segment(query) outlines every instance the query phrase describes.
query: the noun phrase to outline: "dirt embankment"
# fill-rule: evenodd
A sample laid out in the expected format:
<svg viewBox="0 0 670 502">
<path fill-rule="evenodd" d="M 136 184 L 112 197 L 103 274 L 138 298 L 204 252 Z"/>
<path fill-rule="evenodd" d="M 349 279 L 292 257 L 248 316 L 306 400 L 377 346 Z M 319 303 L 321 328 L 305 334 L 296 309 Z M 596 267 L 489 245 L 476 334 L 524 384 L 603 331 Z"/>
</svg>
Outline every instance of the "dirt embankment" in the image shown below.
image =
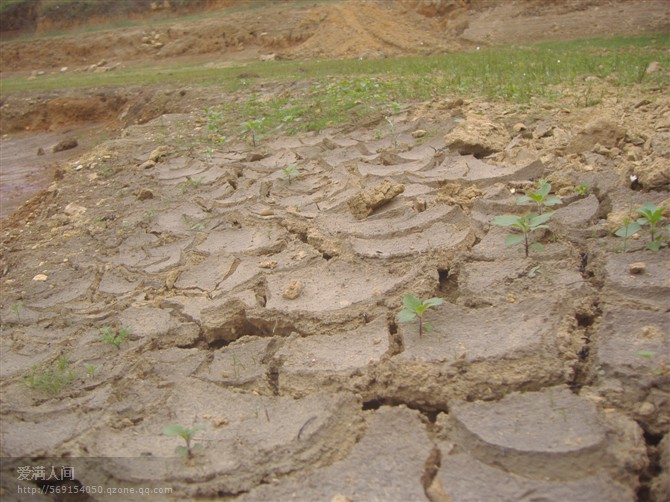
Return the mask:
<svg viewBox="0 0 670 502">
<path fill-rule="evenodd" d="M 361 1 L 317 3 L 287 1 L 264 4 L 256 2 L 237 2 L 233 10 L 209 10 L 209 15 L 195 21 L 166 20 L 133 27 L 92 33 L 65 34 L 49 39 L 48 45 L 39 40 L 11 40 L 3 37 L 0 66 L 3 72 L 47 71 L 66 67 L 71 71 L 84 68 L 105 60 L 108 66 L 140 64 L 178 57 L 206 56 L 211 58 L 226 57 L 243 51 L 247 57 L 268 56 L 282 58 L 384 57 L 408 54 L 427 54 L 492 44 L 530 43 L 537 40 L 578 38 L 667 31 L 670 27 L 670 13 L 664 0 L 647 0 L 641 9 L 639 3 L 623 0 L 603 2 L 583 1 L 547 3 L 535 0 L 504 2 L 453 0 L 400 0 L 391 2 Z"/>
</svg>

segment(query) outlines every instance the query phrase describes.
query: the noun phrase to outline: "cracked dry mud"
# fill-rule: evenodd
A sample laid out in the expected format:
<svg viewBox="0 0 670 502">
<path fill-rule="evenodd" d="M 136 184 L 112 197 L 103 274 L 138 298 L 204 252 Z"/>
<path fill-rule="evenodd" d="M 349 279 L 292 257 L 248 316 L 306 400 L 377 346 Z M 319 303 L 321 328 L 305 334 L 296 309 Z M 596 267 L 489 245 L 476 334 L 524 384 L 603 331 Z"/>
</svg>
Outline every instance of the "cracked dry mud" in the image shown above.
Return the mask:
<svg viewBox="0 0 670 502">
<path fill-rule="evenodd" d="M 667 200 L 667 183 L 631 191 L 626 169 L 588 133 L 558 132 L 543 142 L 581 143 L 579 153 L 559 160 L 516 139 L 505 152 L 482 159 L 447 148 L 463 119 L 445 118 L 445 108 L 433 102 L 434 112 L 409 110 L 397 117 L 393 132 L 382 121 L 371 129 L 342 129 L 266 140 L 257 150 L 241 143 L 202 156 L 179 147 L 188 133 L 196 138 L 202 125 L 198 114 L 170 115 L 126 130 L 120 138 L 105 142 L 19 212 L 28 222 L 25 227 L 7 225 L 3 238 L 2 455 L 9 457 L 64 457 L 74 466 L 78 481 L 86 485 L 172 487 L 171 499 L 302 500 L 521 500 L 533 494 L 554 501 L 638 501 L 642 491 L 660 501 L 669 494 L 667 473 L 657 471 L 669 462 L 667 433 L 670 429 L 669 251 L 647 252 L 640 240 L 632 240 L 626 253 L 614 252 L 621 242 L 607 232 L 607 218 L 633 204 Z M 522 211 L 514 197 L 546 176 L 564 198 L 542 239 L 546 248 L 524 259 L 521 248 L 504 246 L 505 230 L 489 224 L 494 215 Z M 56 397 L 26 387 L 24 376 L 55 361 L 62 353 L 72 362 L 78 377 Z M 426 314 L 434 329 L 420 338 L 416 324 L 396 324 L 395 317 L 406 292 L 447 301 Z M 160 432 L 169 423 L 207 426 L 195 439 L 204 446 L 190 462 L 174 454 L 176 441 Z M 119 349 L 100 340 L 100 330 L 107 326 L 131 332 Z M 280 169 L 295 162 L 301 174 L 288 184 Z M 654 114 L 668 116 L 668 102 L 658 98 Z M 591 194 L 574 195 L 574 186 L 588 182 Z M 630 274 L 630 264 L 645 262 L 645 273 Z M 632 133 L 609 146 L 624 148 Z M 96 372 L 85 374 L 83 364 L 95 364 Z M 88 166 L 105 165 L 107 177 Z M 657 128 L 657 145 L 668 131 Z"/>
</svg>

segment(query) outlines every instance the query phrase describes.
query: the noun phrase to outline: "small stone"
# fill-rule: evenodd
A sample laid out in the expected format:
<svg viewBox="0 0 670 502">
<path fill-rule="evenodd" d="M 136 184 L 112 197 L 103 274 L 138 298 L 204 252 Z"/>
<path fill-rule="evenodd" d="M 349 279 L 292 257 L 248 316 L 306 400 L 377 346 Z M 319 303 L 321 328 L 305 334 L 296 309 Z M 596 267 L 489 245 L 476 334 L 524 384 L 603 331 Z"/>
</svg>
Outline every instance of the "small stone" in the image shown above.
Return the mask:
<svg viewBox="0 0 670 502">
<path fill-rule="evenodd" d="M 514 132 L 518 133 L 527 129 L 526 125 L 525 124 L 520 122 L 521 123 L 518 123 L 514 124 L 513 128 Z"/>
<path fill-rule="evenodd" d="M 303 288 L 303 284 L 298 280 L 292 280 L 288 285 L 283 291 L 282 294 L 283 298 L 291 300 L 297 298 L 302 292 Z"/>
<path fill-rule="evenodd" d="M 414 203 L 414 210 L 417 212 L 424 212 L 427 208 L 427 203 L 425 199 L 421 198 L 417 198 Z"/>
<path fill-rule="evenodd" d="M 165 145 L 161 145 L 152 151 L 149 156 L 149 159 L 155 162 L 157 162 L 162 158 L 166 156 L 169 152 L 169 147 Z"/>
<path fill-rule="evenodd" d="M 83 215 L 87 210 L 86 208 L 73 203 L 69 203 L 64 209 L 64 213 L 69 216 L 75 217 L 79 217 Z"/>
<path fill-rule="evenodd" d="M 39 282 L 43 282 L 47 280 L 48 278 L 48 276 L 44 274 L 38 274 L 34 276 L 32 280 L 35 281 Z"/>
<path fill-rule="evenodd" d="M 67 138 L 57 143 L 57 144 L 52 147 L 52 152 L 56 153 L 62 151 L 72 149 L 78 146 L 78 142 L 76 138 Z"/>
<path fill-rule="evenodd" d="M 259 263 L 258 266 L 261 268 L 268 269 L 272 269 L 276 268 L 277 264 L 278 263 L 274 260 L 267 260 L 269 261 L 264 261 Z"/>
<path fill-rule="evenodd" d="M 272 209 L 266 208 L 264 208 L 259 211 L 259 215 L 262 216 L 269 216 L 274 215 L 274 211 Z"/>
<path fill-rule="evenodd" d="M 412 137 L 415 138 L 421 138 L 425 136 L 427 132 L 427 131 L 422 129 L 418 129 L 412 132 Z"/>
<path fill-rule="evenodd" d="M 654 404 L 647 402 L 643 402 L 638 406 L 637 413 L 641 416 L 650 416 L 654 414 L 656 410 Z"/>
<path fill-rule="evenodd" d="M 45 155 L 45 152 L 43 148 L 41 147 L 39 147 L 36 152 L 37 156 L 41 156 Z"/>
<path fill-rule="evenodd" d="M 216 416 L 212 421 L 214 426 L 218 428 L 225 425 L 228 425 L 229 422 L 227 418 L 222 416 Z"/>
<path fill-rule="evenodd" d="M 348 497 L 344 495 L 339 494 L 334 496 L 330 499 L 330 502 L 352 502 L 352 500 Z"/>
<path fill-rule="evenodd" d="M 154 194 L 152 190 L 145 188 L 141 190 L 140 191 L 137 196 L 137 200 L 142 201 L 154 198 Z"/>
<path fill-rule="evenodd" d="M 646 272 L 646 264 L 643 262 L 636 262 L 629 265 L 629 273 L 634 275 L 638 275 L 643 274 Z"/>
<path fill-rule="evenodd" d="M 646 69 L 645 73 L 648 74 L 654 73 L 660 69 L 660 63 L 657 61 L 653 61 L 651 62 L 650 62 Z"/>
<path fill-rule="evenodd" d="M 153 160 L 149 159 L 141 164 L 140 165 L 139 167 L 142 169 L 149 169 L 155 166 L 156 164 L 157 163 Z"/>
</svg>

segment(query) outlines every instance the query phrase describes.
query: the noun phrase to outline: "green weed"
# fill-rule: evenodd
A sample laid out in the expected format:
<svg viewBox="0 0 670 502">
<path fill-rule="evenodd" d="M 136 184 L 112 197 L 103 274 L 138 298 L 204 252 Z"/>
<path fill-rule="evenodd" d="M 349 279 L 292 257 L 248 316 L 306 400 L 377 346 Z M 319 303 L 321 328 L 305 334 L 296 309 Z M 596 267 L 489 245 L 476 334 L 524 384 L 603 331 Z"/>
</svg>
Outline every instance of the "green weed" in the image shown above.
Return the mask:
<svg viewBox="0 0 670 502">
<path fill-rule="evenodd" d="M 403 303 L 404 307 L 397 315 L 396 320 L 401 323 L 410 322 L 418 318 L 419 322 L 419 336 L 423 335 L 424 327 L 426 331 L 432 330 L 432 324 L 423 322 L 423 315 L 426 310 L 432 307 L 444 303 L 443 299 L 435 297 L 423 301 L 411 294 L 405 294 L 403 297 Z"/>
<path fill-rule="evenodd" d="M 70 367 L 70 362 L 66 356 L 62 355 L 47 368 L 40 370 L 35 366 L 33 366 L 30 373 L 24 377 L 24 382 L 32 389 L 51 394 L 57 394 L 72 383 L 77 375 Z"/>
<path fill-rule="evenodd" d="M 193 426 L 191 429 L 178 424 L 170 424 L 163 429 L 162 433 L 167 436 L 174 437 L 181 437 L 185 442 L 185 446 L 180 445 L 176 447 L 175 452 L 189 459 L 192 459 L 194 455 L 194 451 L 202 448 L 202 444 L 199 443 L 192 445 L 191 442 L 196 433 L 205 429 L 205 426 L 199 425 Z"/>
<path fill-rule="evenodd" d="M 204 178 L 202 177 L 197 179 L 193 178 L 187 178 L 187 180 L 183 182 L 178 185 L 183 194 L 184 191 L 185 192 L 190 189 L 197 189 L 200 185 L 202 182 Z"/>
<path fill-rule="evenodd" d="M 525 256 L 529 257 L 529 250 L 534 250 L 538 251 L 543 249 L 542 243 L 536 243 L 530 244 L 529 239 L 530 233 L 539 229 L 548 228 L 545 224 L 553 214 L 551 212 L 538 215 L 532 212 L 522 216 L 508 215 L 497 216 L 492 219 L 493 223 L 500 226 L 509 227 L 521 232 L 520 234 L 515 233 L 507 236 L 505 241 L 507 246 L 511 246 L 522 243 L 524 244 Z"/>
<path fill-rule="evenodd" d="M 293 163 L 288 166 L 282 169 L 281 170 L 281 171 L 284 175 L 288 184 L 291 184 L 292 179 L 299 176 L 300 174 L 296 167 L 298 165 L 295 163 Z"/>
<path fill-rule="evenodd" d="M 20 322 L 21 318 L 21 314 L 24 308 L 22 301 L 18 301 L 18 302 L 12 305 L 11 305 L 10 309 L 15 315 L 18 321 Z"/>
<path fill-rule="evenodd" d="M 101 338 L 103 342 L 108 343 L 114 346 L 119 350 L 121 343 L 127 339 L 129 335 L 128 329 L 124 327 L 117 331 L 112 328 L 108 326 L 100 330 L 101 334 Z"/>
<path fill-rule="evenodd" d="M 534 203 L 536 204 L 539 214 L 542 215 L 544 207 L 550 207 L 561 203 L 562 202 L 560 198 L 556 196 L 550 196 L 552 185 L 545 180 L 539 180 L 537 183 L 537 189 L 533 192 L 520 196 L 516 200 L 517 204 Z"/>
<path fill-rule="evenodd" d="M 650 234 L 650 239 L 645 247 L 647 250 L 656 251 L 667 245 L 663 235 L 659 233 L 663 227 L 662 225 L 664 218 L 663 213 L 667 208 L 663 205 L 659 207 L 652 203 L 645 203 L 635 211 L 641 216 L 637 220 L 633 220 L 631 216 L 624 219 L 624 225 L 615 232 L 615 235 L 623 238 L 623 252 L 627 251 L 627 239 L 647 226 Z M 666 230 L 670 233 L 670 225 L 666 225 Z"/>
</svg>

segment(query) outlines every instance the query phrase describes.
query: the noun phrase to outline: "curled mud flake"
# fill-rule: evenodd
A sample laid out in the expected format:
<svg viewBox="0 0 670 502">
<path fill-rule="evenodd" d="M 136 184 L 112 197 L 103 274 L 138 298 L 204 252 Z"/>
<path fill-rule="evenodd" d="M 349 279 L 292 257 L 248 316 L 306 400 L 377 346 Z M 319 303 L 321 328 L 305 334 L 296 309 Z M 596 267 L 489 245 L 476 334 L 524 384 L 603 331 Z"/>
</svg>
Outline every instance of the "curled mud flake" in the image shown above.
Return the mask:
<svg viewBox="0 0 670 502">
<path fill-rule="evenodd" d="M 629 273 L 633 275 L 640 275 L 645 273 L 646 271 L 646 264 L 643 262 L 634 262 L 636 263 L 631 263 L 629 266 Z"/>
</svg>

